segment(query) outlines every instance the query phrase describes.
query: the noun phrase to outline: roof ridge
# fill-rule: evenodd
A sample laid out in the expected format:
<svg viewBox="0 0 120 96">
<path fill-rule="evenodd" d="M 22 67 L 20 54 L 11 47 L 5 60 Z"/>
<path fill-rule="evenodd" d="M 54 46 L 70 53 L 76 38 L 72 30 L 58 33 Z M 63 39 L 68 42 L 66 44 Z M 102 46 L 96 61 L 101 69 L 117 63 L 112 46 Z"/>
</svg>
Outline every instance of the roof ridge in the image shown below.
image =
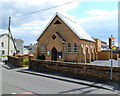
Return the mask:
<svg viewBox="0 0 120 96">
<path fill-rule="evenodd" d="M 5 34 L 0 34 L 0 37 L 2 37 L 8 33 L 3 33 Z"/>
<path fill-rule="evenodd" d="M 62 15 L 58 13 L 55 15 L 58 15 L 67 25 L 79 38 L 87 40 L 94 42 L 95 42 L 91 36 L 81 27 L 78 23 Z M 72 22 L 71 23 L 71 21 L 72 21 Z M 80 32 L 80 30 L 81 30 L 81 31 Z M 80 33 L 81 33 L 81 34 L 80 35 Z"/>
<path fill-rule="evenodd" d="M 80 25 L 76 22 L 62 15 L 57 12 L 56 13 L 47 25 L 43 30 L 39 36 L 40 37 L 36 40 L 38 41 L 47 28 L 55 18 L 57 15 L 71 30 L 81 39 L 83 39 L 94 42 L 96 41 L 92 39 L 94 38 L 91 38 L 91 37 Z"/>
<path fill-rule="evenodd" d="M 5 35 L 6 33 L 2 34 L 0 34 L 1 35 Z"/>
<path fill-rule="evenodd" d="M 69 20 L 73 22 L 74 23 L 78 23 L 74 21 L 63 15 L 57 12 L 56 11 L 56 15 L 60 16 L 60 15 Z"/>
</svg>

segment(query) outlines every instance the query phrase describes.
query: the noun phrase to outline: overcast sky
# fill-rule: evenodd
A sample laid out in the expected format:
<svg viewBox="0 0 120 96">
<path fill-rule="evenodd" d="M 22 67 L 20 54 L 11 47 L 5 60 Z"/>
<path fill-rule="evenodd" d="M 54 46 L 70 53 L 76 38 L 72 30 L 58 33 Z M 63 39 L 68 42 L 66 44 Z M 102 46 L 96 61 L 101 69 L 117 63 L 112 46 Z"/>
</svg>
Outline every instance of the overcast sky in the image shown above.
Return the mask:
<svg viewBox="0 0 120 96">
<path fill-rule="evenodd" d="M 11 30 L 13 34 L 14 38 L 23 39 L 24 41 L 24 45 L 32 44 L 36 43 L 36 41 L 39 35 L 47 24 L 48 24 L 49 20 L 53 17 L 56 12 L 58 12 L 63 15 L 66 16 L 71 19 L 77 21 L 79 25 L 83 27 L 86 32 L 91 35 L 91 37 L 95 38 L 99 38 L 103 40 L 104 41 L 108 42 L 108 38 L 112 35 L 116 38 L 116 43 L 117 45 L 118 35 L 118 0 L 2 0 L 0 4 L 2 5 L 0 8 L 0 34 L 5 33 L 7 32 L 8 24 L 8 17 L 10 16 L 12 17 L 11 22 Z M 39 10 L 41 10 L 55 6 L 67 3 L 73 1 L 74 1 L 73 3 L 67 4 L 60 7 L 55 8 L 44 11 L 40 11 Z M 28 13 L 32 13 L 33 12 L 36 12 L 37 13 L 31 14 Z M 28 15 L 24 15 L 26 14 L 30 14 Z"/>
</svg>

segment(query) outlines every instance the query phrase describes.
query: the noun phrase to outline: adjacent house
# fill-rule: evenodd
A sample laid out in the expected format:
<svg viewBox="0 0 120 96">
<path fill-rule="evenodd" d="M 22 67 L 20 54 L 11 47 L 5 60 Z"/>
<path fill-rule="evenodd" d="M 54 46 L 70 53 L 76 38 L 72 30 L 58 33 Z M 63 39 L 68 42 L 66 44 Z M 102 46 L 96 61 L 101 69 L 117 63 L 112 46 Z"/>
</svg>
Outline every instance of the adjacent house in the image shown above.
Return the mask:
<svg viewBox="0 0 120 96">
<path fill-rule="evenodd" d="M 0 56 L 4 56 L 8 55 L 8 34 L 1 34 L 0 37 Z M 9 54 L 12 55 L 15 51 L 13 43 L 11 38 L 9 37 L 10 38 L 9 41 Z"/>
<path fill-rule="evenodd" d="M 7 33 L 6 34 L 2 34 L 0 35 L 0 56 L 7 56 L 9 54 L 9 55 L 13 55 L 13 53 L 15 53 L 15 49 L 13 44 L 13 42 L 11 38 Z M 19 54 L 23 54 L 23 43 L 25 42 L 22 40 L 21 39 L 14 39 L 17 49 L 18 50 Z M 8 43 L 8 37 L 9 37 L 9 43 Z M 9 49 L 8 49 L 9 46 Z M 9 51 L 8 50 L 9 50 Z"/>
<path fill-rule="evenodd" d="M 28 54 L 36 54 L 36 52 L 37 44 L 31 44 L 27 46 L 24 46 L 24 49 L 25 47 L 28 51 Z"/>
<path fill-rule="evenodd" d="M 74 21 L 71 20 L 71 19 L 64 16 L 58 13 L 56 13 L 54 17 L 53 17 L 49 23 L 45 28 L 42 33 L 37 40 L 38 43 L 37 48 L 37 56 L 44 54 L 46 60 L 63 61 L 70 61 L 85 62 L 89 62 L 97 60 L 97 54 L 95 46 L 95 40 L 83 29 Z"/>
<path fill-rule="evenodd" d="M 23 50 L 23 54 L 28 54 L 29 52 L 29 50 L 25 48 Z"/>
<path fill-rule="evenodd" d="M 97 42 L 95 42 L 96 51 L 99 52 L 100 52 L 104 50 L 108 50 L 109 49 L 109 45 L 106 45 L 108 44 L 100 39 L 96 38 L 93 39 Z"/>
<path fill-rule="evenodd" d="M 24 47 L 23 45 L 24 41 L 21 39 L 14 39 L 17 49 L 19 54 L 23 54 L 23 53 L 24 49 L 23 51 Z"/>
</svg>

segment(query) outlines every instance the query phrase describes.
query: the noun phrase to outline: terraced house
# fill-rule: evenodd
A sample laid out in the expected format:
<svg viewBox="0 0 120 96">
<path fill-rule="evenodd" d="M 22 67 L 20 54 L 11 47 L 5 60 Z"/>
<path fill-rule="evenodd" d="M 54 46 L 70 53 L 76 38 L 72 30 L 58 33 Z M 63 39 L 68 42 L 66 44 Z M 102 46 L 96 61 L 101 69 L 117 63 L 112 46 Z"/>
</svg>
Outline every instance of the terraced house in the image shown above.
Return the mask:
<svg viewBox="0 0 120 96">
<path fill-rule="evenodd" d="M 75 22 L 71 20 L 71 19 L 64 16 L 58 13 L 56 13 L 40 35 L 38 39 L 37 40 L 38 44 L 37 49 L 37 55 L 44 54 L 46 60 L 63 61 L 70 61 L 85 62 L 89 62 L 97 60 L 97 54 L 95 46 L 95 42 L 93 38 L 86 32 Z"/>
</svg>

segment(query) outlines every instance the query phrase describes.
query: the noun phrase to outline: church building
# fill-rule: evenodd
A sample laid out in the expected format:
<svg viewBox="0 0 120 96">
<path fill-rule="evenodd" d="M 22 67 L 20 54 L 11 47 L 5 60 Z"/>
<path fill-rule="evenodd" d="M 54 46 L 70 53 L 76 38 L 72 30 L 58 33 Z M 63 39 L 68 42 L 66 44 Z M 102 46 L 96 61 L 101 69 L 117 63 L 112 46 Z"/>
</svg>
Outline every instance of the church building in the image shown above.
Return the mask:
<svg viewBox="0 0 120 96">
<path fill-rule="evenodd" d="M 74 21 L 71 20 L 71 19 L 64 16 L 58 13 L 56 13 L 40 35 L 38 39 L 37 40 L 38 44 L 37 49 L 37 56 L 44 54 L 45 58 L 45 60 L 62 61 L 71 61 L 84 63 L 91 62 L 97 60 L 97 54 L 95 46 L 95 40 L 86 32 Z"/>
</svg>

